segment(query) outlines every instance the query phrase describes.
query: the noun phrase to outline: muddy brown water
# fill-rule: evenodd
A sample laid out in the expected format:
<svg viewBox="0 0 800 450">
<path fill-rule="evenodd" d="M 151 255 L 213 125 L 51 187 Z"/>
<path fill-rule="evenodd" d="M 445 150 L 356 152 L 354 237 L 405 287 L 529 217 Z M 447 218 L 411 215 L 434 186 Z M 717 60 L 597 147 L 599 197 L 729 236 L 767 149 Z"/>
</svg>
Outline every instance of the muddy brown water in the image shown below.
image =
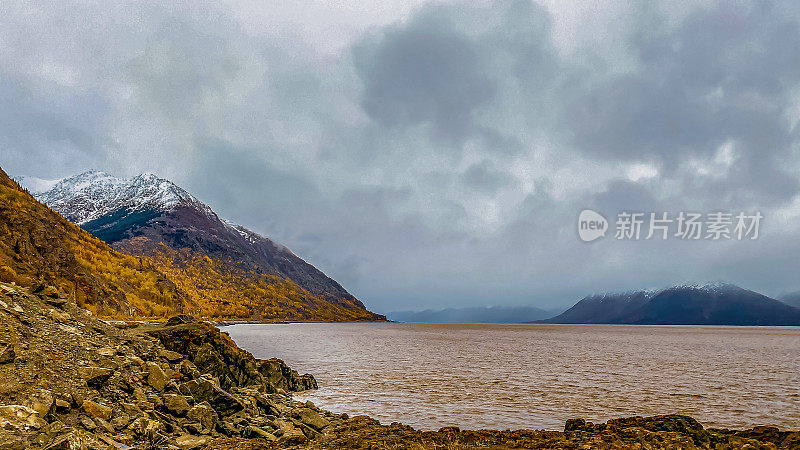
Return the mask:
<svg viewBox="0 0 800 450">
<path fill-rule="evenodd" d="M 800 430 L 800 328 L 667 326 L 418 324 L 371 323 L 243 324 L 223 328 L 241 346 L 260 358 L 278 357 L 297 370 L 314 374 L 321 389 L 295 396 L 337 413 L 367 414 L 385 423 L 396 421 L 426 430 L 454 424 L 466 429 L 542 428 L 560 430 L 568 418 L 581 417 L 598 422 L 622 416 L 678 413 L 691 415 L 709 427 L 745 428 L 765 423 Z"/>
</svg>

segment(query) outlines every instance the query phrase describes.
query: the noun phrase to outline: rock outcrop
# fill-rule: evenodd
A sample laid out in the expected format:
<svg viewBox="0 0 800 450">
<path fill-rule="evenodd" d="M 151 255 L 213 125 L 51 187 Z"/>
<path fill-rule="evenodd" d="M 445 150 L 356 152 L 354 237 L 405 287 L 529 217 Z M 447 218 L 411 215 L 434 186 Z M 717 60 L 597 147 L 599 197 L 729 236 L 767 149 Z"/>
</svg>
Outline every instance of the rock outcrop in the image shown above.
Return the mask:
<svg viewBox="0 0 800 450">
<path fill-rule="evenodd" d="M 267 392 L 290 391 L 299 391 L 317 388 L 317 384 L 312 375 L 306 374 L 301 376 L 282 361 L 274 358 L 266 361 L 256 359 L 248 352 L 238 347 L 228 335 L 209 323 L 196 321 L 187 316 L 178 316 L 173 318 L 163 327 L 148 331 L 147 334 L 156 338 L 167 349 L 178 355 L 184 355 L 202 372 L 211 374 L 219 379 L 221 387 L 228 389 L 234 386 L 243 386 L 258 385 Z"/>
<path fill-rule="evenodd" d="M 456 449 L 486 448 L 497 449 L 525 448 L 532 449 L 719 449 L 800 449 L 800 432 L 783 432 L 774 427 L 758 427 L 745 431 L 707 429 L 690 417 L 679 415 L 665 415 L 649 417 L 636 417 L 612 420 L 604 424 L 593 424 L 581 419 L 567 420 L 564 432 L 540 430 L 461 430 L 456 427 L 446 427 L 436 431 L 418 431 L 408 426 L 396 423 L 386 426 L 366 416 L 360 416 L 335 423 L 323 436 L 309 443 L 309 447 L 319 449 L 417 448 Z"/>
<path fill-rule="evenodd" d="M 313 404 L 293 401 L 290 391 L 317 387 L 312 376 L 300 376 L 279 360 L 261 361 L 236 346 L 228 336 L 212 325 L 185 316 L 172 319 L 168 324 L 106 323 L 69 301 L 62 299 L 51 289 L 32 289 L 0 282 L 0 354 L 4 355 L 0 370 L 0 448 L 24 449 L 31 448 L 66 449 L 103 448 L 202 448 L 219 439 L 237 439 L 243 442 L 273 442 L 279 446 L 300 444 L 317 437 L 333 424 L 343 420 L 340 416 L 318 409 Z"/>
</svg>

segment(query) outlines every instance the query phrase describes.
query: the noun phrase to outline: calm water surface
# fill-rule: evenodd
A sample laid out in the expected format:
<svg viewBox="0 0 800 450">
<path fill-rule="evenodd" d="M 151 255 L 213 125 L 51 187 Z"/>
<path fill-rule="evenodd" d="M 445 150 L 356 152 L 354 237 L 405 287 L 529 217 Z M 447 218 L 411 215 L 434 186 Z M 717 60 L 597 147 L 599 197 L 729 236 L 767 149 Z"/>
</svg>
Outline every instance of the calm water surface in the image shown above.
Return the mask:
<svg viewBox="0 0 800 450">
<path fill-rule="evenodd" d="M 368 323 L 364 324 L 304 324 L 236 325 L 224 328 L 238 344 L 260 358 L 279 357 L 301 373 L 313 373 L 321 389 L 296 396 L 335 412 L 370 415 L 385 423 L 397 421 L 427 430 L 455 424 L 464 428 L 535 428 L 562 429 L 565 421 L 576 416 L 599 422 L 621 416 L 678 413 L 691 415 L 708 426 L 742 428 L 766 423 L 800 430 L 800 328 L 685 327 L 565 325 L 477 325 Z"/>
</svg>

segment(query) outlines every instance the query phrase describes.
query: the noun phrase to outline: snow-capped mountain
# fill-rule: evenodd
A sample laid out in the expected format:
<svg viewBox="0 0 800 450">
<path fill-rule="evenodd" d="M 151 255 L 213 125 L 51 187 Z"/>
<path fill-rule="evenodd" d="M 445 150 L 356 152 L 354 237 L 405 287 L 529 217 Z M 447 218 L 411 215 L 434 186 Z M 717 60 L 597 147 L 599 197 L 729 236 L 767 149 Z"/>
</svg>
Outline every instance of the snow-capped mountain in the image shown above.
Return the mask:
<svg viewBox="0 0 800 450">
<path fill-rule="evenodd" d="M 552 323 L 640 324 L 665 324 L 676 325 L 680 324 L 705 325 L 800 325 L 800 310 L 774 299 L 729 283 L 716 282 L 704 284 L 682 284 L 658 290 L 647 290 L 591 295 L 584 298 L 562 314 L 541 322 Z"/>
<path fill-rule="evenodd" d="M 246 273 L 261 273 L 287 278 L 313 294 L 321 296 L 330 302 L 348 308 L 354 307 L 364 309 L 363 305 L 335 281 L 293 253 L 286 247 L 243 227 L 220 218 L 211 208 L 171 181 L 149 174 L 143 174 L 129 178 L 119 178 L 97 170 L 61 179 L 45 192 L 34 193 L 35 197 L 65 217 L 121 251 L 139 256 L 151 256 L 161 242 L 173 249 L 203 254 Z"/>
<path fill-rule="evenodd" d="M 118 178 L 99 171 L 91 171 L 58 180 L 49 189 L 41 191 L 32 191 L 35 197 L 55 210 L 74 223 L 81 225 L 121 209 L 132 211 L 157 210 L 167 211 L 179 205 L 189 206 L 215 216 L 212 210 L 187 192 L 170 181 L 148 173 L 129 178 Z"/>
<path fill-rule="evenodd" d="M 21 176 L 13 178 L 18 184 L 28 190 L 32 194 L 38 194 L 52 189 L 61 179 L 50 180 L 29 176 Z"/>
</svg>

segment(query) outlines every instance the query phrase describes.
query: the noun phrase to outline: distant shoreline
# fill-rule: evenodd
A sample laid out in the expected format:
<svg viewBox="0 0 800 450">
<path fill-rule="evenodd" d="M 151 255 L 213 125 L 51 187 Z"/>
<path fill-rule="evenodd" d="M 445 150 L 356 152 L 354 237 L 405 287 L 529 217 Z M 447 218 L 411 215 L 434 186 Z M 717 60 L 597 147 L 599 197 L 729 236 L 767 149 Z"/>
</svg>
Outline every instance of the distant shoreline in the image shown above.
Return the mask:
<svg viewBox="0 0 800 450">
<path fill-rule="evenodd" d="M 208 321 L 218 327 L 221 327 L 244 324 L 291 324 L 320 323 L 328 323 L 332 324 L 345 323 L 402 323 L 397 321 L 387 320 L 364 320 L 342 321 L 258 321 L 254 320 L 232 321 Z"/>
<path fill-rule="evenodd" d="M 370 323 L 416 324 L 421 325 L 524 325 L 549 326 L 603 326 L 636 327 L 696 327 L 719 328 L 769 328 L 792 329 L 800 328 L 800 325 L 742 325 L 720 324 L 630 324 L 608 323 L 546 323 L 532 322 L 510 323 L 468 322 L 463 323 L 443 322 L 408 322 L 387 320 L 385 321 L 282 321 L 276 322 L 254 321 L 223 321 L 219 322 L 209 321 L 216 326 L 221 327 L 244 324 L 307 324 L 311 323 L 320 324 L 324 323 L 337 324 Z"/>
<path fill-rule="evenodd" d="M 389 320 L 382 321 L 368 320 L 342 321 L 268 321 L 246 320 L 227 320 L 223 321 L 205 320 L 204 321 L 221 328 L 235 325 L 252 324 L 274 325 L 303 324 L 328 324 L 383 323 L 402 324 L 466 326 L 471 325 L 521 325 L 526 326 L 530 325 L 543 326 L 603 326 L 626 327 L 695 327 L 718 328 L 765 328 L 788 329 L 799 329 L 800 325 L 747 325 L 725 324 L 635 324 L 613 323 L 573 323 L 531 322 L 504 323 L 494 322 L 465 322 L 461 323 L 449 322 L 409 322 Z M 132 328 L 138 325 L 163 325 L 166 321 L 130 320 L 111 320 L 101 319 L 105 322 L 118 327 Z"/>
</svg>

